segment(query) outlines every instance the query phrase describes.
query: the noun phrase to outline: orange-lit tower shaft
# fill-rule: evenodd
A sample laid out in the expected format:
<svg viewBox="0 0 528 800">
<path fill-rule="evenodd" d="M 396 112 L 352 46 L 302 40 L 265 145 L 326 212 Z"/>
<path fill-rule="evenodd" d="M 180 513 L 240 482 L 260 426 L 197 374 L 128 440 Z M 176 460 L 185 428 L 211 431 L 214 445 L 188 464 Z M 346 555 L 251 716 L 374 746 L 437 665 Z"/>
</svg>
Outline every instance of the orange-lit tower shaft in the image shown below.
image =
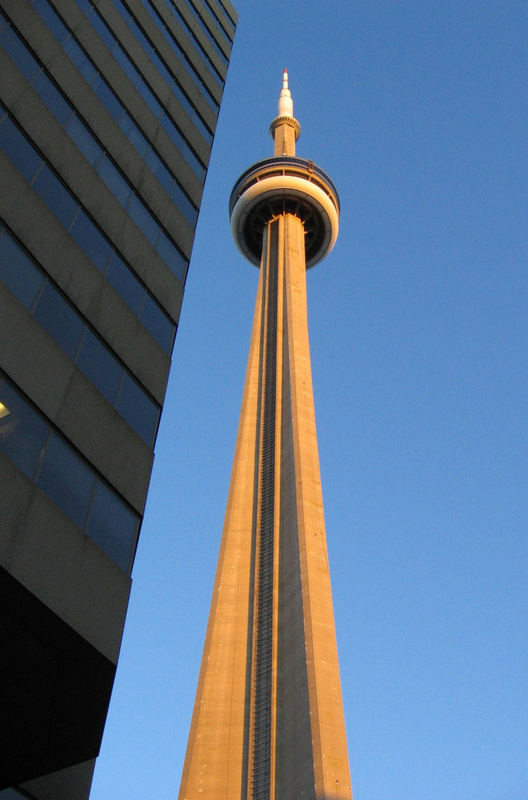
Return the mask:
<svg viewBox="0 0 528 800">
<path fill-rule="evenodd" d="M 248 366 L 218 567 L 179 800 L 333 800 L 351 798 L 351 792 L 327 555 L 310 364 L 306 301 L 306 268 L 318 263 L 332 248 L 338 232 L 339 202 L 335 188 L 327 175 L 310 161 L 295 157 L 295 143 L 299 133 L 285 71 L 277 116 L 270 128 L 275 143 L 274 156 L 252 166 L 236 182 L 230 201 L 231 228 L 239 249 L 260 271 Z"/>
</svg>

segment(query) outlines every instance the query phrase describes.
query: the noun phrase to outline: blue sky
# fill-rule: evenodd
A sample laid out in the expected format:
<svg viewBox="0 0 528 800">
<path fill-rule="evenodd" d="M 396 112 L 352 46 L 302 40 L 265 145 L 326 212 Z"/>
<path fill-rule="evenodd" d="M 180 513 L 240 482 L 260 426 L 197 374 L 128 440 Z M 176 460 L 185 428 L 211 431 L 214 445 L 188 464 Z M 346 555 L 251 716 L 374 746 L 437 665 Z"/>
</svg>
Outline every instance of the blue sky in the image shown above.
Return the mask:
<svg viewBox="0 0 528 800">
<path fill-rule="evenodd" d="M 303 127 L 297 153 L 318 162 L 336 182 L 342 203 L 340 235 L 334 252 L 308 275 L 311 350 L 323 489 L 354 800 L 524 800 L 528 799 L 527 578 L 526 502 L 528 435 L 527 345 L 528 5 L 508 0 L 313 2 L 239 2 L 240 21 L 207 182 L 158 442 L 148 505 L 134 571 L 134 584 L 117 677 L 92 792 L 92 800 L 173 800 L 178 790 L 217 557 L 242 392 L 258 271 L 242 260 L 230 238 L 226 201 L 234 181 L 247 166 L 273 152 L 267 126 L 275 115 L 282 69 L 288 67 L 296 114 Z"/>
</svg>

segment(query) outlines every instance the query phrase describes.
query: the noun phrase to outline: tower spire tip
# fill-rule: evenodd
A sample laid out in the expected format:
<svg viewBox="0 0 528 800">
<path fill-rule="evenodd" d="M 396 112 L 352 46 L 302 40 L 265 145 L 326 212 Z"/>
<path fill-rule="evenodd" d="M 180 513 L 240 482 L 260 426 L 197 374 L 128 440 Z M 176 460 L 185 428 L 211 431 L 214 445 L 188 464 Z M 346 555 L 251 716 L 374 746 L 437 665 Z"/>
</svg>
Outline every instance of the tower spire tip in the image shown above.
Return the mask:
<svg viewBox="0 0 528 800">
<path fill-rule="evenodd" d="M 283 80 L 279 100 L 279 116 L 288 116 L 293 117 L 293 103 L 291 93 L 288 82 L 288 72 L 286 68 L 283 69 Z"/>
<path fill-rule="evenodd" d="M 282 87 L 280 93 L 278 105 L 278 115 L 271 124 L 270 128 L 270 132 L 275 141 L 275 155 L 295 155 L 295 142 L 300 133 L 300 126 L 293 113 L 293 102 L 288 79 L 288 70 L 284 67 L 282 79 Z"/>
</svg>

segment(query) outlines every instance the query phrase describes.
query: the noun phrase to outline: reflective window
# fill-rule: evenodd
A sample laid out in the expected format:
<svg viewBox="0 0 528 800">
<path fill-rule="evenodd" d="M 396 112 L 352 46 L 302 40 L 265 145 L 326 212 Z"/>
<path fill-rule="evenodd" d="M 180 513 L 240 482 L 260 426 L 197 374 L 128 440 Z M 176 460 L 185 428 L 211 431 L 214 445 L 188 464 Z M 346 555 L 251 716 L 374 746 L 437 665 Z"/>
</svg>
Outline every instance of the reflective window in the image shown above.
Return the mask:
<svg viewBox="0 0 528 800">
<path fill-rule="evenodd" d="M 87 13 L 86 12 L 92 26 L 96 31 L 101 39 L 110 50 L 113 48 L 115 41 L 114 37 L 100 16 L 97 14 L 92 6 Z"/>
<path fill-rule="evenodd" d="M 73 220 L 78 204 L 67 189 L 63 186 L 56 176 L 51 171 L 47 165 L 43 165 L 32 185 L 33 188 L 54 214 L 64 227 L 68 231 Z"/>
<path fill-rule="evenodd" d="M 170 196 L 173 201 L 177 206 L 189 223 L 194 227 L 198 216 L 198 211 L 189 202 L 186 197 L 182 192 L 179 186 L 175 183 L 174 184 Z"/>
<path fill-rule="evenodd" d="M 11 59 L 15 62 L 22 73 L 29 81 L 33 80 L 40 70 L 40 66 L 14 32 L 11 27 L 6 27 L 0 35 L 0 44 Z"/>
<path fill-rule="evenodd" d="M 130 572 L 137 537 L 138 519 L 136 514 L 129 508 L 122 503 L 116 493 L 100 482 L 97 486 L 91 508 L 90 515 L 86 527 L 86 534 L 102 549 L 125 571 Z"/>
<path fill-rule="evenodd" d="M 152 446 L 154 440 L 159 414 L 159 407 L 149 398 L 130 374 L 125 374 L 123 378 L 123 382 L 119 399 L 117 409 L 123 417 L 135 430 L 139 432 L 145 442 Z"/>
<path fill-rule="evenodd" d="M 172 187 L 175 182 L 170 172 L 164 164 L 160 160 L 155 157 L 155 153 L 150 149 L 146 156 L 145 160 L 148 166 L 169 195 Z"/>
<path fill-rule="evenodd" d="M 69 34 L 68 30 L 46 0 L 31 0 L 32 3 L 35 9 L 44 21 L 49 29 L 60 43 L 67 38 Z"/>
<path fill-rule="evenodd" d="M 65 125 L 72 113 L 72 109 L 70 105 L 63 96 L 46 75 L 44 72 L 40 72 L 33 84 L 33 87 L 61 125 Z"/>
<path fill-rule="evenodd" d="M 0 278 L 10 290 L 27 308 L 31 308 L 44 281 L 44 277 L 38 268 L 33 264 L 29 258 L 1 228 L 0 231 Z"/>
<path fill-rule="evenodd" d="M 185 279 L 188 265 L 186 261 L 165 234 L 161 231 L 158 243 L 156 249 L 171 271 L 175 275 L 179 281 L 183 283 Z"/>
<path fill-rule="evenodd" d="M 139 93 L 156 118 L 159 118 L 162 112 L 162 107 L 149 88 L 143 81 L 135 80 L 134 82 Z M 179 149 L 181 148 L 180 142 L 183 142 L 183 137 L 177 128 L 175 128 L 176 134 L 175 141 Z"/>
<path fill-rule="evenodd" d="M 70 358 L 75 359 L 79 346 L 80 341 L 86 325 L 73 308 L 48 281 L 44 286 L 33 313 L 36 318 Z"/>
<path fill-rule="evenodd" d="M 171 352 L 176 331 L 176 327 L 168 317 L 162 313 L 159 313 L 159 308 L 153 299 L 146 294 L 140 315 L 140 319 L 143 324 L 164 350 L 169 353 Z"/>
<path fill-rule="evenodd" d="M 112 53 L 116 61 L 121 67 L 134 86 L 140 82 L 140 76 L 128 57 L 121 48 L 114 48 Z M 156 100 L 156 106 L 159 110 L 160 107 Z"/>
<path fill-rule="evenodd" d="M 90 164 L 95 165 L 101 156 L 102 150 L 100 146 L 94 138 L 88 131 L 77 115 L 74 113 L 65 128 L 65 129 L 72 140 Z"/>
<path fill-rule="evenodd" d="M 118 293 L 135 314 L 139 313 L 145 292 L 143 288 L 131 274 L 127 266 L 121 258 L 114 251 L 107 273 L 107 280 Z M 156 310 L 160 310 L 154 303 Z"/>
<path fill-rule="evenodd" d="M 160 123 L 171 139 L 176 142 L 185 159 L 198 178 L 204 179 L 205 175 L 205 168 L 199 160 L 186 144 L 185 141 L 173 122 L 166 112 L 162 111 L 161 115 L 158 117 Z"/>
<path fill-rule="evenodd" d="M 66 443 L 58 434 L 52 433 L 44 454 L 40 470 L 35 483 L 81 528 L 84 526 L 96 480 L 93 472 Z"/>
<path fill-rule="evenodd" d="M 77 362 L 80 369 L 108 400 L 113 406 L 116 401 L 124 370 L 101 341 L 92 331 L 88 330 L 83 340 Z"/>
<path fill-rule="evenodd" d="M 111 246 L 106 239 L 99 231 L 83 210 L 81 209 L 76 217 L 75 222 L 71 231 L 71 235 L 99 270 L 103 274 L 107 264 L 112 250 Z"/>
<path fill-rule="evenodd" d="M 96 78 L 98 73 L 96 69 L 85 55 L 82 49 L 71 35 L 63 44 L 63 48 L 71 60 L 75 65 L 88 83 L 92 83 Z"/>
<path fill-rule="evenodd" d="M 62 46 L 113 117 L 119 121 L 125 113 L 123 105 L 103 76 L 100 75 L 88 56 L 70 32 L 67 38 L 62 40 Z M 162 114 L 162 108 L 149 89 L 142 81 L 141 77 L 127 56 L 116 44 L 112 51 L 114 56 L 128 75 L 134 85 L 139 84 L 137 88 L 143 92 L 144 98 L 157 118 Z M 198 177 L 203 179 L 206 170 L 190 151 L 182 135 L 173 123 L 165 123 L 167 133 L 180 150 Z M 144 158 L 145 152 L 144 141 L 147 141 L 136 124 L 130 120 L 128 125 L 122 125 L 123 130 L 133 145 Z M 47 21 L 50 16 L 56 17 L 56 13 L 48 4 L 47 0 L 31 0 L 38 12 Z M 197 210 L 181 189 L 182 200 L 194 209 L 185 216 L 189 219 L 191 213 L 197 214 Z M 91 3 L 77 0 L 85 12 L 92 7 Z M 72 128 L 71 134 L 75 141 L 75 129 Z M 91 164 L 91 153 L 85 154 Z M 85 153 L 81 142 L 79 148 Z M 156 154 L 157 159 L 161 161 L 160 157 Z"/>
<path fill-rule="evenodd" d="M 153 247 L 155 245 L 159 235 L 159 227 L 152 216 L 136 196 L 132 196 L 128 209 L 128 214 L 144 234 Z"/>
<path fill-rule="evenodd" d="M 29 479 L 34 480 L 39 465 L 40 457 L 49 434 L 49 428 L 41 418 L 33 413 L 32 409 L 22 400 L 16 391 L 0 377 L 0 401 L 7 410 L 0 419 L 0 451 L 9 458 Z"/>
<path fill-rule="evenodd" d="M 18 129 L 7 115 L 0 124 L 0 147 L 14 165 L 25 178 L 30 182 L 41 162 L 41 158 L 25 138 L 20 133 Z"/>
<path fill-rule="evenodd" d="M 133 145 L 138 153 L 144 158 L 150 146 L 150 143 L 142 133 L 126 111 L 120 116 L 119 125 L 129 140 Z M 155 161 L 160 164 L 163 164 L 157 155 Z"/>
<path fill-rule="evenodd" d="M 119 170 L 112 163 L 106 154 L 97 166 L 96 171 L 121 205 L 125 207 L 132 192 L 131 186 L 121 175 Z"/>
<path fill-rule="evenodd" d="M 91 165 L 95 167 L 97 173 L 122 206 L 126 207 L 133 192 L 132 186 L 107 154 L 103 154 L 102 148 L 85 125 L 72 109 L 70 119 L 64 128 Z M 67 230 L 72 222 L 77 203 L 48 167 L 44 166 L 38 175 L 33 185 L 38 194 L 43 198 Z M 162 227 L 140 198 L 134 194 L 129 213 L 151 244 L 155 246 Z M 44 75 L 45 87 L 50 86 L 62 100 L 62 96 Z M 191 214 L 191 224 L 194 224 L 195 215 Z M 63 107 L 59 105 L 59 112 L 62 117 Z"/>
<path fill-rule="evenodd" d="M 92 83 L 92 87 L 111 115 L 117 122 L 121 116 L 123 111 L 123 107 L 119 100 L 103 78 L 99 74 Z"/>
</svg>

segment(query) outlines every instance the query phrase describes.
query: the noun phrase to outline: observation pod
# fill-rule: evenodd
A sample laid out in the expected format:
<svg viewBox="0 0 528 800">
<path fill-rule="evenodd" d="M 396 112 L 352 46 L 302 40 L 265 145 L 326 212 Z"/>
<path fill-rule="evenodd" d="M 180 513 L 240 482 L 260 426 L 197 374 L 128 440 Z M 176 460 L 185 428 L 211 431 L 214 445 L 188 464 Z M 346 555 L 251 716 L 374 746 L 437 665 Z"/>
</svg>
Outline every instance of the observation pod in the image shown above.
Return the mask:
<svg viewBox="0 0 528 800">
<path fill-rule="evenodd" d="M 232 234 L 239 250 L 250 262 L 258 266 L 261 259 L 264 228 L 271 219 L 279 214 L 290 213 L 302 220 L 304 226 L 306 267 L 310 268 L 327 256 L 333 248 L 338 234 L 340 205 L 337 191 L 332 181 L 323 170 L 311 161 L 291 156 L 279 156 L 257 162 L 240 176 L 232 191 L 229 206 Z"/>
</svg>

